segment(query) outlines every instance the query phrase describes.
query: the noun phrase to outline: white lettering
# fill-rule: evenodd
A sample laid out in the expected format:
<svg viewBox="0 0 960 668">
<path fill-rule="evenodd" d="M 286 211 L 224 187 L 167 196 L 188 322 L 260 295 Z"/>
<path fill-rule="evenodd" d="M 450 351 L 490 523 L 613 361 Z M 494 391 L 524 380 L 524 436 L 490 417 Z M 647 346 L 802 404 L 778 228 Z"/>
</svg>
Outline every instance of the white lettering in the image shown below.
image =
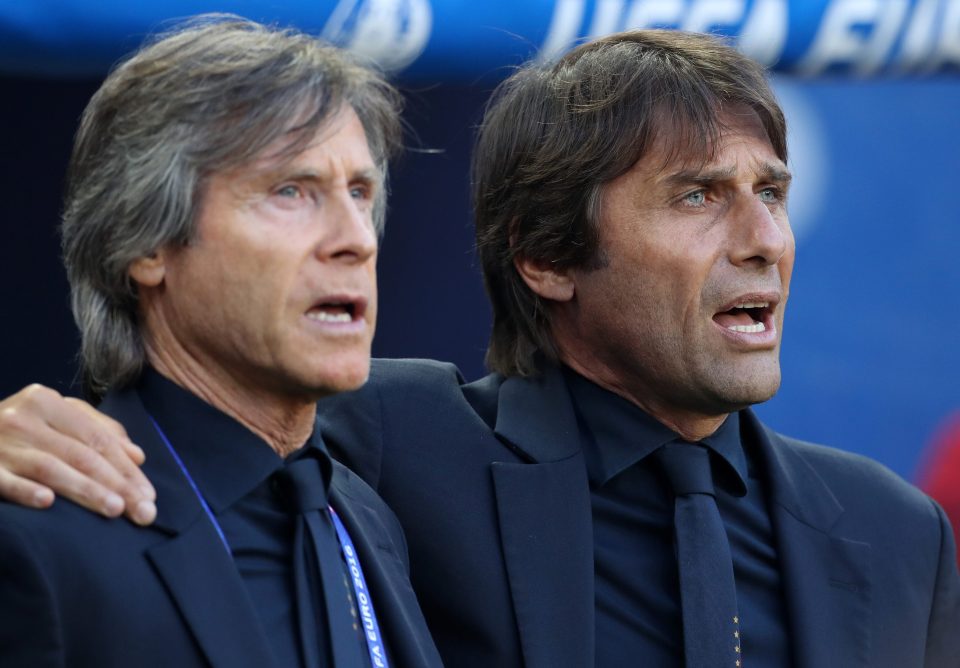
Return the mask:
<svg viewBox="0 0 960 668">
<path fill-rule="evenodd" d="M 935 45 L 938 8 L 941 0 L 920 0 L 913 13 L 910 22 L 903 39 L 898 60 L 898 69 L 902 72 L 915 70 L 930 57 Z"/>
<path fill-rule="evenodd" d="M 805 58 L 798 64 L 798 70 L 807 75 L 816 75 L 836 64 L 852 64 L 857 74 L 866 75 L 876 70 L 887 56 L 896 38 L 907 8 L 907 0 L 836 0 L 828 6 L 813 43 Z"/>
<path fill-rule="evenodd" d="M 926 70 L 931 71 L 947 65 L 960 66 L 960 1 L 954 0 L 947 5 L 941 26 L 940 34 L 933 57 L 931 58 Z"/>
<path fill-rule="evenodd" d="M 741 20 L 745 11 L 744 0 L 699 0 L 692 7 L 682 25 L 682 30 L 711 33 L 718 27 L 737 25 Z"/>
<path fill-rule="evenodd" d="M 651 27 L 670 27 L 679 25 L 684 7 L 682 0 L 637 0 L 631 6 L 627 15 L 624 29 L 639 29 Z"/>
<path fill-rule="evenodd" d="M 909 0 L 886 0 L 880 4 L 885 8 L 881 13 L 873 36 L 868 43 L 866 52 L 861 62 L 856 65 L 855 70 L 858 74 L 863 75 L 873 74 L 883 66 L 890 56 L 893 47 L 899 35 L 906 18 L 909 7 Z"/>
<path fill-rule="evenodd" d="M 789 26 L 787 0 L 756 0 L 749 16 L 738 37 L 738 48 L 744 53 L 764 65 L 771 66 L 779 60 L 787 41 Z"/>
<path fill-rule="evenodd" d="M 583 21 L 586 0 L 557 0 L 549 28 L 538 57 L 541 61 L 548 62 L 558 58 L 573 42 L 577 37 Z"/>
<path fill-rule="evenodd" d="M 617 31 L 624 8 L 624 4 L 623 0 L 597 0 L 597 4 L 594 13 L 593 18 L 589 32 L 589 37 L 594 38 L 600 37 Z"/>
<path fill-rule="evenodd" d="M 920 0 L 919 4 L 915 7 L 900 48 L 900 53 L 897 59 L 897 68 L 902 72 L 915 70 L 928 59 L 936 41 L 937 17 L 937 7 L 941 0 Z"/>
<path fill-rule="evenodd" d="M 399 70 L 413 62 L 422 52 L 428 42 L 432 26 L 432 11 L 428 0 L 340 0 L 324 27 L 322 37 L 372 59 L 387 70 Z"/>
</svg>

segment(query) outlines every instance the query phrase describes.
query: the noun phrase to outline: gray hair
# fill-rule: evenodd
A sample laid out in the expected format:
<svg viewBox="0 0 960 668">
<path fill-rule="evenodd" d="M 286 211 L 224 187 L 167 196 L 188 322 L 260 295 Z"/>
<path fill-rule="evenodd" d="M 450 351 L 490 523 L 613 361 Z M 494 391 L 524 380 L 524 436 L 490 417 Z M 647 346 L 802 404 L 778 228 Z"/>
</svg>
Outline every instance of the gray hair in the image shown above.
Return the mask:
<svg viewBox="0 0 960 668">
<path fill-rule="evenodd" d="M 69 167 L 62 230 L 64 260 L 71 289 L 72 309 L 82 337 L 81 356 L 85 389 L 94 396 L 135 381 L 143 367 L 145 353 L 137 319 L 138 297 L 127 272 L 131 263 L 169 244 L 186 244 L 193 238 L 205 180 L 213 173 L 243 165 L 279 139 L 286 141 L 278 156 L 292 158 L 304 150 L 319 128 L 347 104 L 362 122 L 371 153 L 386 183 L 387 162 L 401 147 L 400 96 L 381 76 L 343 51 L 294 30 L 273 28 L 226 14 L 199 17 L 156 38 L 113 70 L 88 104 L 78 130 Z M 378 232 L 382 231 L 387 187 L 380 188 L 373 215 Z"/>
</svg>

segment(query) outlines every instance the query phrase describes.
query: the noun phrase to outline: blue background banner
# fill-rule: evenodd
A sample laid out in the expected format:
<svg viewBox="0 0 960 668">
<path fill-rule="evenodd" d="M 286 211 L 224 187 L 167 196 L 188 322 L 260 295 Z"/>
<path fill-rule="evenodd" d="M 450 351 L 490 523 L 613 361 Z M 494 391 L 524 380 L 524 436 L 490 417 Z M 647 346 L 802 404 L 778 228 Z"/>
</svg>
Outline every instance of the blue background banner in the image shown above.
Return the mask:
<svg viewBox="0 0 960 668">
<path fill-rule="evenodd" d="M 405 78 L 471 81 L 497 75 L 506 67 L 534 57 L 551 59 L 578 40 L 630 28 L 659 27 L 713 32 L 734 37 L 748 55 L 784 71 L 811 76 L 837 71 L 861 76 L 879 73 L 927 73 L 960 68 L 960 2 L 953 0 L 526 0 L 522 2 L 501 0 L 284 0 L 236 0 L 232 2 L 173 0 L 134 3 L 123 0 L 45 0 L 38 2 L 7 1 L 0 5 L 0 68 L 13 73 L 97 75 L 149 34 L 162 29 L 171 19 L 214 10 L 234 12 L 256 20 L 291 24 L 369 56 L 389 70 L 401 72 Z"/>
<path fill-rule="evenodd" d="M 779 395 L 759 410 L 773 426 L 796 436 L 862 452 L 911 477 L 921 461 L 923 447 L 950 413 L 960 407 L 960 297 L 960 214 L 954 200 L 960 168 L 960 80 L 952 74 L 960 61 L 960 3 L 946 0 L 567 0 L 506 3 L 426 0 L 206 3 L 188 0 L 145 3 L 51 1 L 0 3 L 0 111 L 3 136 L 0 154 L 0 295 L 4 306 L 0 339 L 0 393 L 7 394 L 35 379 L 69 391 L 75 372 L 76 335 L 69 313 L 56 233 L 64 169 L 78 116 L 111 62 L 175 18 L 213 9 L 294 25 L 362 50 L 394 69 L 405 94 L 413 148 L 394 168 L 387 230 L 380 262 L 381 310 L 375 353 L 382 356 L 426 356 L 455 361 L 471 379 L 480 375 L 490 320 L 473 253 L 467 170 L 473 129 L 495 81 L 526 57 L 547 57 L 572 40 L 633 25 L 705 28 L 739 36 L 743 50 L 777 66 L 775 84 L 788 116 L 794 188 L 789 206 L 799 249 L 784 334 L 784 385 Z"/>
</svg>

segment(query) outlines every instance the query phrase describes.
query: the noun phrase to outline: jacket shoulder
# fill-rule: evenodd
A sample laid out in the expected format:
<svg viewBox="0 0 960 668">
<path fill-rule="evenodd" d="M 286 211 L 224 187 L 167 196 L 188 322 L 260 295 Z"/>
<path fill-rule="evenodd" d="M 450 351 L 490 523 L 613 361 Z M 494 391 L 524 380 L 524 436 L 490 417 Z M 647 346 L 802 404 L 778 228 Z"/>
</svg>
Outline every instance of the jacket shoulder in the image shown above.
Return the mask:
<svg viewBox="0 0 960 668">
<path fill-rule="evenodd" d="M 875 517 L 887 517 L 891 523 L 894 519 L 932 522 L 930 526 L 940 533 L 942 523 L 942 510 L 930 497 L 883 464 L 866 456 L 834 447 L 805 441 L 780 434 L 767 429 L 768 435 L 801 457 L 827 485 L 844 507 L 855 515 L 862 513 Z"/>
<path fill-rule="evenodd" d="M 431 360 L 413 359 L 373 359 L 368 382 L 357 390 L 328 397 L 318 402 L 318 426 L 332 455 L 356 473 L 374 488 L 378 488 L 385 435 L 393 430 L 412 435 L 417 426 L 435 417 L 450 414 L 453 408 L 464 403 L 462 388 L 464 379 L 455 365 Z"/>
<path fill-rule="evenodd" d="M 788 448 L 795 452 L 814 469 L 846 512 L 832 531 L 868 544 L 879 558 L 873 564 L 874 580 L 877 584 L 873 594 L 878 609 L 903 611 L 910 604 L 902 596 L 908 594 L 913 602 L 919 601 L 921 613 L 926 615 L 926 666 L 954 665 L 959 649 L 956 631 L 960 622 L 960 577 L 956 565 L 957 555 L 954 537 L 945 513 L 935 501 L 885 466 L 865 456 L 779 435 L 774 435 Z"/>
<path fill-rule="evenodd" d="M 370 384 L 374 386 L 403 386 L 416 387 L 425 382 L 433 383 L 437 382 L 460 385 L 465 381 L 458 368 L 452 363 L 426 359 L 397 359 L 375 358 L 371 362 Z"/>
</svg>

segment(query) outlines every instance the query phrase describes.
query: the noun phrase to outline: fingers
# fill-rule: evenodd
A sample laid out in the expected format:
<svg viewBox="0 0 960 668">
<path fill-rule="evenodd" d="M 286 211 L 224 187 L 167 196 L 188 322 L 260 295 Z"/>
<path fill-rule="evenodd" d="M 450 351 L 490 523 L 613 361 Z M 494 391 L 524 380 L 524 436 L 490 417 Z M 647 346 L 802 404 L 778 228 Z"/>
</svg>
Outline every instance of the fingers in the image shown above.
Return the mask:
<svg viewBox="0 0 960 668">
<path fill-rule="evenodd" d="M 0 469 L 0 496 L 17 504 L 35 508 L 47 508 L 54 502 L 54 494 L 52 490 L 44 486 L 19 477 L 4 469 Z"/>
<path fill-rule="evenodd" d="M 127 459 L 125 454 L 116 454 L 123 449 L 117 437 L 110 438 L 98 431 L 86 431 L 78 425 L 73 425 L 84 435 L 78 439 L 52 429 L 37 443 L 50 458 L 38 456 L 27 476 L 47 484 L 59 494 L 107 517 L 116 517 L 122 513 L 138 524 L 144 525 L 154 521 L 156 510 L 153 501 L 155 493 L 138 468 Z M 113 462 L 119 462 L 134 470 L 143 483 L 132 482 L 114 466 Z"/>
<path fill-rule="evenodd" d="M 139 466 L 145 461 L 145 455 L 141 448 L 131 442 L 122 424 L 99 411 L 86 402 L 72 397 L 64 397 L 64 401 L 81 410 L 85 411 L 94 422 L 107 431 L 115 434 L 124 450 L 132 461 Z M 96 434 L 91 434 L 92 438 L 96 438 Z"/>
<path fill-rule="evenodd" d="M 37 485 L 36 480 L 42 480 L 44 486 L 90 510 L 108 517 L 117 517 L 124 511 L 125 503 L 123 498 L 76 468 L 74 463 L 58 458 L 61 448 L 47 443 L 39 445 L 46 450 L 26 451 L 20 456 L 9 461 L 16 464 L 16 473 L 11 483 L 16 486 Z M 76 448 L 86 448 L 79 444 Z"/>
<path fill-rule="evenodd" d="M 134 461 L 143 461 L 143 452 L 129 441 L 122 426 L 77 399 L 65 399 L 54 391 L 34 384 L 0 403 L 0 467 L 5 471 L 0 477 L 0 495 L 24 504 L 36 506 L 45 501 L 44 489 L 51 490 L 89 509 L 113 518 L 123 512 L 137 524 L 147 524 L 155 518 L 155 492 Z M 33 494 L 34 504 L 28 500 Z"/>
<path fill-rule="evenodd" d="M 134 494 L 127 499 L 134 501 L 144 500 L 155 501 L 156 495 L 153 486 L 139 468 L 145 460 L 145 455 L 142 449 L 130 441 L 125 429 L 120 423 L 98 411 L 85 402 L 74 398 L 66 398 L 65 402 L 86 413 L 91 422 L 77 423 L 73 437 L 85 443 L 102 456 L 125 481 Z M 55 426 L 60 423 L 53 419 L 50 423 Z M 69 429 L 69 425 L 63 425 L 64 429 Z M 117 492 L 122 494 L 121 490 L 114 488 Z"/>
</svg>

